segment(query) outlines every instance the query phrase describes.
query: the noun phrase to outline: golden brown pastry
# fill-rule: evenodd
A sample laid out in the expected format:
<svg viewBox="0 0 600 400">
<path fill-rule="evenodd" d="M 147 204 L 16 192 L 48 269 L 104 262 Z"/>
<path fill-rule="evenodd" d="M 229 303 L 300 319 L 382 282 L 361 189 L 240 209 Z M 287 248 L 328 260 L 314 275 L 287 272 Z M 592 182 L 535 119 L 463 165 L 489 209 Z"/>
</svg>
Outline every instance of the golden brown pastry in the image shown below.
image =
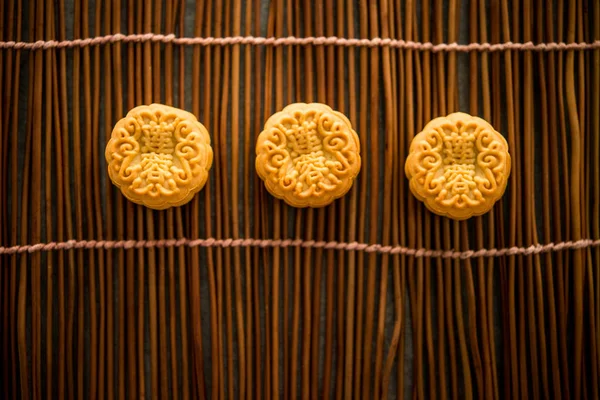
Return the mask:
<svg viewBox="0 0 600 400">
<path fill-rule="evenodd" d="M 511 160 L 506 140 L 486 120 L 463 113 L 454 113 L 447 116 L 434 119 L 413 139 L 405 166 L 405 171 L 411 191 L 420 200 L 434 213 L 458 220 L 462 220 L 488 212 L 505 191 L 511 168 Z"/>
<path fill-rule="evenodd" d="M 137 106 L 115 125 L 105 151 L 109 176 L 112 181 L 130 201 L 158 210 L 185 204 L 206 184 L 213 157 L 209 134 L 206 129 L 191 113 L 175 108 L 159 104 Z"/>
<path fill-rule="evenodd" d="M 333 110 L 327 105 L 316 103 L 295 103 L 288 106 L 268 119 L 256 142 L 256 167 L 258 175 L 263 179 L 269 192 L 294 207 L 319 207 L 326 206 L 349 191 L 360 169 L 361 164 L 359 139 L 350 122 L 342 113 Z"/>
</svg>

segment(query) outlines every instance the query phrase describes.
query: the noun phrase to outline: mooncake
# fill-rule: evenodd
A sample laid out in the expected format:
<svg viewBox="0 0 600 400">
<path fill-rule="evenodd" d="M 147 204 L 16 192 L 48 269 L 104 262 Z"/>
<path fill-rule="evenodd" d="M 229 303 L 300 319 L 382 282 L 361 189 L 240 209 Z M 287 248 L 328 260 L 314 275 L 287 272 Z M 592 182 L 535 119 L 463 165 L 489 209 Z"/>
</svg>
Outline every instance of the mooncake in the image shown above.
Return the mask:
<svg viewBox="0 0 600 400">
<path fill-rule="evenodd" d="M 327 105 L 316 103 L 295 103 L 272 115 L 266 122 L 263 130 L 258 137 L 256 145 L 256 170 L 269 192 L 294 207 L 324 207 L 348 192 L 360 170 L 361 164 L 359 139 L 348 118 L 341 113 L 333 110 Z"/>
<path fill-rule="evenodd" d="M 511 160 L 506 139 L 485 120 L 463 113 L 454 113 L 447 116 L 432 119 L 412 141 L 405 165 L 405 172 L 409 182 L 409 186 L 415 197 L 424 202 L 428 209 L 437 214 L 457 220 L 462 220 L 488 212 L 505 191 L 511 168 Z"/>
<path fill-rule="evenodd" d="M 153 104 L 139 106 L 129 111 L 127 115 L 116 123 L 105 151 L 109 177 L 127 199 L 150 208 L 159 210 L 182 205 L 190 201 L 194 195 L 204 187 L 213 158 L 213 153 L 210 143 L 210 137 L 205 127 L 189 112 L 161 104 Z"/>
</svg>

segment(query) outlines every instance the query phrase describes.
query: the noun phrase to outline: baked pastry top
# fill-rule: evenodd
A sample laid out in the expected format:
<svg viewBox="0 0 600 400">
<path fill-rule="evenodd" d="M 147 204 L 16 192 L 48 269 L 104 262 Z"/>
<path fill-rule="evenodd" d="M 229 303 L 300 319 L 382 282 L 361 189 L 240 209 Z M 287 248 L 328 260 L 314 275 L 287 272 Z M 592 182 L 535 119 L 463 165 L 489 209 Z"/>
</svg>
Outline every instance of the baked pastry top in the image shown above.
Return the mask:
<svg viewBox="0 0 600 400">
<path fill-rule="evenodd" d="M 180 206 L 190 201 L 194 194 L 201 190 L 206 183 L 213 158 L 209 135 L 205 127 L 189 112 L 161 104 L 137 106 L 115 125 L 105 151 L 109 176 L 112 181 L 130 201 L 154 209 L 164 209 L 175 206 Z"/>
<path fill-rule="evenodd" d="M 257 140 L 256 147 L 256 170 L 270 193 L 293 207 L 324 207 L 348 192 L 360 170 L 361 164 L 359 139 L 347 117 L 326 105 L 318 103 L 296 103 L 287 106 L 281 111 L 272 115 L 267 121 Z"/>
<path fill-rule="evenodd" d="M 420 200 L 434 213 L 458 220 L 462 220 L 488 212 L 505 191 L 511 168 L 511 160 L 506 139 L 484 120 L 464 113 L 454 113 L 444 117 L 436 118 L 429 122 L 420 133 L 415 136 L 411 144 L 405 167 L 405 171 L 411 191 Z"/>
</svg>

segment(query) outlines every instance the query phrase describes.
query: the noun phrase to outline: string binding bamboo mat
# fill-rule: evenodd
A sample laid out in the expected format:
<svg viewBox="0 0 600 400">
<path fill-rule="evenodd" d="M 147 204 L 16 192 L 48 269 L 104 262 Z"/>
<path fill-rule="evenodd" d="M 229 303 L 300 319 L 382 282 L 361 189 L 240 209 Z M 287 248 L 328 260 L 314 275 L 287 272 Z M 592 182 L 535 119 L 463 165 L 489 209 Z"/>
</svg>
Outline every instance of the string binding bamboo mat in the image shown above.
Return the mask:
<svg viewBox="0 0 600 400">
<path fill-rule="evenodd" d="M 0 7 L 0 153 L 2 157 L 0 178 L 0 392 L 7 398 L 411 398 L 598 398 L 600 350 L 600 144 L 600 3 L 586 0 L 543 2 L 538 0 L 490 1 L 334 0 L 213 1 L 71 0 L 18 2 L 10 0 Z M 268 194 L 254 172 L 254 141 L 269 115 L 296 101 L 327 103 L 349 116 L 361 140 L 363 168 L 350 194 L 324 209 L 292 209 Z M 103 151 L 114 123 L 135 105 L 161 102 L 191 111 L 210 131 L 215 158 L 207 186 L 186 206 L 159 212 L 129 204 L 107 178 Z M 514 167 L 506 194 L 489 214 L 458 223 L 429 213 L 411 194 L 402 170 L 411 140 L 430 119 L 456 111 L 468 112 L 490 121 L 508 140 Z"/>
</svg>

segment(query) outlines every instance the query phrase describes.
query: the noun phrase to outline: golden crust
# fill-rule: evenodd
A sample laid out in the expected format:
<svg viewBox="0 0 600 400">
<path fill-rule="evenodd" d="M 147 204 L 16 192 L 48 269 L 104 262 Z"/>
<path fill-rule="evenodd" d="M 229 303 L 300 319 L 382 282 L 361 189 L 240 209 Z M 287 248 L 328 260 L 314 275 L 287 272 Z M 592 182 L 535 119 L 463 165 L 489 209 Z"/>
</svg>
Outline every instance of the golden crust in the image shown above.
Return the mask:
<svg viewBox="0 0 600 400">
<path fill-rule="evenodd" d="M 347 193 L 359 172 L 361 164 L 359 139 L 350 122 L 342 113 L 333 110 L 327 105 L 316 103 L 296 103 L 287 106 L 281 111 L 272 115 L 267 121 L 256 142 L 256 170 L 270 193 L 293 207 L 323 207 Z"/>
<path fill-rule="evenodd" d="M 412 141 L 405 166 L 405 171 L 411 191 L 420 200 L 434 213 L 457 220 L 462 220 L 488 212 L 505 191 L 511 168 L 511 160 L 506 140 L 486 120 L 463 113 L 454 113 L 444 117 L 440 117 L 432 120 L 425 127 Z"/>
<path fill-rule="evenodd" d="M 187 203 L 206 183 L 213 158 L 209 135 L 206 129 L 191 113 L 161 104 L 152 104 L 139 106 L 129 111 L 127 115 L 115 125 L 105 151 L 109 176 L 112 181 L 130 201 L 150 208 L 159 210 Z"/>
</svg>

